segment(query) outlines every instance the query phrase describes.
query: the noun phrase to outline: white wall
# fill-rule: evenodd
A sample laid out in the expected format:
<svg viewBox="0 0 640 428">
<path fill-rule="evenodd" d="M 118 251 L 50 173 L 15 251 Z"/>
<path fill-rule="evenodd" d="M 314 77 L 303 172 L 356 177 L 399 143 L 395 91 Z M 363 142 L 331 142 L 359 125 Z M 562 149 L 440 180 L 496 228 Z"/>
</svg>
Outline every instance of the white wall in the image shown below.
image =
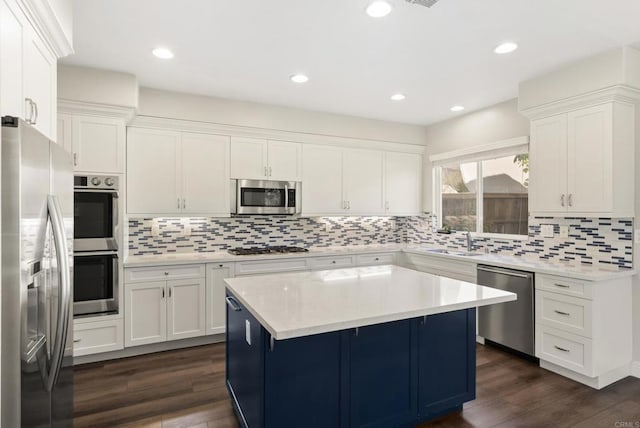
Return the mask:
<svg viewBox="0 0 640 428">
<path fill-rule="evenodd" d="M 507 139 L 529 135 L 529 120 L 518 113 L 518 104 L 517 99 L 513 99 L 452 119 L 435 124 L 427 127 L 427 147 L 424 159 L 425 168 L 424 173 L 425 180 L 424 191 L 424 210 L 428 212 L 432 211 L 432 199 L 431 164 L 428 159 L 430 155 L 481 145 Z"/>
<path fill-rule="evenodd" d="M 405 124 L 313 111 L 235 100 L 173 92 L 148 88 L 140 88 L 138 115 L 208 122 L 219 124 L 244 126 L 249 127 L 305 133 L 424 145 L 426 132 L 424 126 Z"/>
<path fill-rule="evenodd" d="M 58 99 L 127 107 L 138 108 L 138 86 L 137 77 L 132 74 L 86 67 L 71 66 L 58 64 Z"/>
</svg>

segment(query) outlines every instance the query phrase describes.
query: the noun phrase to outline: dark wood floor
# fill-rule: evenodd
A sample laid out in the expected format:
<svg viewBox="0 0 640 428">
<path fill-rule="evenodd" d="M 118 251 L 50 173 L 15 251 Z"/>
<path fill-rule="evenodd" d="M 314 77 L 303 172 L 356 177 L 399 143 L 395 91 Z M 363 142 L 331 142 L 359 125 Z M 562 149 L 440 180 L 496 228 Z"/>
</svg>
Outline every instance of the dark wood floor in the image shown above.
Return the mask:
<svg viewBox="0 0 640 428">
<path fill-rule="evenodd" d="M 209 428 L 238 426 L 224 384 L 225 356 L 223 343 L 80 366 L 75 368 L 75 412 L 74 427 L 186 427 Z M 590 388 L 539 368 L 534 364 L 496 349 L 477 345 L 477 399 L 465 405 L 463 411 L 421 427 L 560 427 L 569 426 L 622 428 L 640 426 L 640 379 L 628 378 L 599 391 Z M 629 425 L 615 424 L 626 421 Z"/>
</svg>

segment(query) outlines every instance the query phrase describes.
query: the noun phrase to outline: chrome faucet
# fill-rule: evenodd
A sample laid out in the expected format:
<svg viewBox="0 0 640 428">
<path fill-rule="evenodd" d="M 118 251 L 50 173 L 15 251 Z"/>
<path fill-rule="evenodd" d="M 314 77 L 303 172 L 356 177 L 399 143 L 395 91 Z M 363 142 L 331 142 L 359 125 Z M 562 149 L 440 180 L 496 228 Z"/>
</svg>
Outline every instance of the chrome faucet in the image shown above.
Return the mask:
<svg viewBox="0 0 640 428">
<path fill-rule="evenodd" d="M 470 231 L 468 231 L 466 232 L 467 246 L 467 251 L 470 252 L 472 251 L 472 240 L 471 236 Z"/>
</svg>

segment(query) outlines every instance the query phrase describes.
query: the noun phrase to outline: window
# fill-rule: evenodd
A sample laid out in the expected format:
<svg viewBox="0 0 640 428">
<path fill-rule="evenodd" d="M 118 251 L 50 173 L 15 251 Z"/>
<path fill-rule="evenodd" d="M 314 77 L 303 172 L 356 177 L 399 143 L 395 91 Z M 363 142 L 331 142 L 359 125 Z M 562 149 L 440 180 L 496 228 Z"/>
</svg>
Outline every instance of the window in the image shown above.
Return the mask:
<svg viewBox="0 0 640 428">
<path fill-rule="evenodd" d="M 434 168 L 434 204 L 436 213 L 441 225 L 452 230 L 477 232 L 489 234 L 528 235 L 528 144 L 522 144 L 522 138 L 506 142 L 496 143 L 489 149 L 459 152 L 431 157 Z"/>
</svg>

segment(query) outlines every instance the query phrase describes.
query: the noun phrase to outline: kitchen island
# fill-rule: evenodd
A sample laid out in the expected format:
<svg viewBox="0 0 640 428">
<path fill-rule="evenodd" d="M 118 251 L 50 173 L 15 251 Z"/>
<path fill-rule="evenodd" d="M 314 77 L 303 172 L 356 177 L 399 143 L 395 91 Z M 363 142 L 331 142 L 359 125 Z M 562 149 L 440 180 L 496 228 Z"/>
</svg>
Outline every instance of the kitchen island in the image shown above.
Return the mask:
<svg viewBox="0 0 640 428">
<path fill-rule="evenodd" d="M 250 427 L 376 427 L 409 426 L 461 409 L 463 403 L 475 399 L 475 307 L 515 300 L 515 294 L 395 266 L 377 266 L 326 271 L 294 273 L 227 279 L 227 385 L 241 424 Z"/>
</svg>

